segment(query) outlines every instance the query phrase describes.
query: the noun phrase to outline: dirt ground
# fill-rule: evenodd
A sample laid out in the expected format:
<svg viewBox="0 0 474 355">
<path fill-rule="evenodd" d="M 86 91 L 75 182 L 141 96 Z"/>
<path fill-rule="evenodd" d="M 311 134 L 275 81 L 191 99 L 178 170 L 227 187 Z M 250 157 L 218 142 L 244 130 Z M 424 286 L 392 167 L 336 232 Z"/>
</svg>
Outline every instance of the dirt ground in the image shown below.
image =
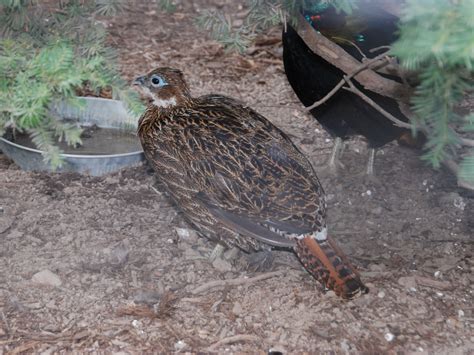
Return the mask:
<svg viewBox="0 0 474 355">
<path fill-rule="evenodd" d="M 277 251 L 275 265 L 267 272 L 247 272 L 241 255 L 231 258 L 229 251 L 212 264 L 207 257 L 215 245 L 194 233 L 166 198 L 155 191 L 152 171 L 145 165 L 100 178 L 68 174 L 24 173 L 0 153 L 0 354 L 107 351 L 123 354 L 141 352 L 292 353 L 387 353 L 474 354 L 473 319 L 474 265 L 473 261 L 474 197 L 459 188 L 449 173 L 427 168 L 415 152 L 391 143 L 378 152 L 375 168 L 379 182 L 368 182 L 363 174 L 367 157 L 365 143 L 357 138 L 349 142 L 342 158 L 345 167 L 336 177 L 326 173 L 324 165 L 333 143 L 314 119 L 305 114 L 286 81 L 280 59 L 279 29 L 267 34 L 266 39 L 244 56 L 229 54 L 193 26 L 194 11 L 210 1 L 193 1 L 173 14 L 161 13 L 152 5 L 139 4 L 118 19 L 106 22 L 111 33 L 110 42 L 118 49 L 122 70 L 129 79 L 158 65 L 178 67 L 184 71 L 195 95 L 213 92 L 229 95 L 247 102 L 290 135 L 315 166 L 327 194 L 330 232 L 358 267 L 371 293 L 351 301 L 341 301 L 331 292 L 324 292 L 289 252 Z M 238 14 L 241 10 L 235 2 L 213 1 Z"/>
</svg>

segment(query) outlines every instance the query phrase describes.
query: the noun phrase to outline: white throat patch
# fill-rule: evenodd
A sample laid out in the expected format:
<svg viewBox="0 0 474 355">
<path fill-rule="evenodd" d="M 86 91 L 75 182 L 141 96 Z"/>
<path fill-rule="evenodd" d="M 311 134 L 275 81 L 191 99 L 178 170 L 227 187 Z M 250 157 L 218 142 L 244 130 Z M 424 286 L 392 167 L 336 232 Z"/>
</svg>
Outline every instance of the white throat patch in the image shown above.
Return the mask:
<svg viewBox="0 0 474 355">
<path fill-rule="evenodd" d="M 174 106 L 176 106 L 177 102 L 176 97 L 171 97 L 170 99 L 166 99 L 164 100 L 159 98 L 146 87 L 140 87 L 140 89 L 145 95 L 146 96 L 152 99 L 152 102 L 154 106 L 161 108 L 168 108 Z"/>
<path fill-rule="evenodd" d="M 177 102 L 175 97 L 170 97 L 172 98 L 168 99 L 165 100 L 154 97 L 153 102 L 154 105 L 161 108 L 166 108 L 174 106 L 176 106 Z"/>
</svg>

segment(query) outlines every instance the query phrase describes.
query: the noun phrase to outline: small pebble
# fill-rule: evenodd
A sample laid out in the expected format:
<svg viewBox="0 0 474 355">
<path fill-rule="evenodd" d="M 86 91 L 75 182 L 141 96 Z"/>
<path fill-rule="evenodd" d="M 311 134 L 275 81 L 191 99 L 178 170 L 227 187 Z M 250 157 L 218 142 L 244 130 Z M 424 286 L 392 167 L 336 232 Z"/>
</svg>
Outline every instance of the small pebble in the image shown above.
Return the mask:
<svg viewBox="0 0 474 355">
<path fill-rule="evenodd" d="M 190 235 L 190 233 L 188 229 L 184 228 L 175 228 L 175 230 L 178 236 L 181 238 L 185 239 L 189 237 Z"/>
<path fill-rule="evenodd" d="M 441 275 L 441 271 L 437 270 L 439 271 L 437 271 L 434 273 L 434 277 L 439 278 Z"/>
<path fill-rule="evenodd" d="M 395 335 L 389 332 L 385 334 L 384 337 L 388 342 L 390 342 L 394 340 L 395 339 Z"/>
<path fill-rule="evenodd" d="M 463 310 L 458 310 L 458 317 L 460 318 L 464 317 L 465 314 Z"/>
<path fill-rule="evenodd" d="M 243 310 L 241 304 L 238 302 L 236 302 L 233 307 L 232 310 L 233 313 L 238 316 L 238 315 L 242 314 Z"/>
<path fill-rule="evenodd" d="M 199 239 L 199 237 L 196 231 L 192 229 L 184 228 L 175 228 L 175 231 L 179 238 L 183 240 L 185 240 L 189 242 L 194 242 Z"/>
<path fill-rule="evenodd" d="M 179 351 L 185 348 L 187 345 L 184 341 L 180 340 L 174 344 L 174 347 L 176 351 Z"/>
<path fill-rule="evenodd" d="M 218 258 L 212 262 L 213 267 L 219 271 L 222 272 L 227 272 L 232 270 L 232 266 L 228 261 Z"/>
<path fill-rule="evenodd" d="M 33 275 L 32 280 L 34 283 L 53 286 L 59 287 L 62 283 L 62 282 L 58 275 L 55 274 L 49 270 L 46 269 L 39 272 Z"/>
<path fill-rule="evenodd" d="M 378 291 L 377 297 L 380 298 L 384 298 L 385 296 L 385 292 L 384 291 L 380 291 L 379 293 Z"/>
<path fill-rule="evenodd" d="M 345 353 L 348 353 L 349 352 L 351 348 L 346 339 L 343 339 L 343 341 L 341 341 L 340 345 L 342 349 Z"/>
</svg>

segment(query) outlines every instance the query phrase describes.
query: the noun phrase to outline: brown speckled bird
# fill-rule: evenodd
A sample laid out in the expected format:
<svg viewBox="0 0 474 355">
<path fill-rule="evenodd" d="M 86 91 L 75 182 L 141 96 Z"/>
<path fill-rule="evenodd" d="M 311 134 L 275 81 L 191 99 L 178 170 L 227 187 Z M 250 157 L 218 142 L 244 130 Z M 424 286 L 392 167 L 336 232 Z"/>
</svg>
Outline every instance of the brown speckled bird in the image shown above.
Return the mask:
<svg viewBox="0 0 474 355">
<path fill-rule="evenodd" d="M 149 99 L 149 105 L 139 121 L 138 133 L 147 159 L 154 168 L 157 178 L 188 219 L 202 235 L 228 247 L 236 246 L 247 252 L 267 250 L 273 246 L 294 250 L 306 269 L 318 280 L 341 297 L 348 299 L 367 291 L 358 274 L 332 239 L 327 235 L 326 216 L 326 206 L 324 192 L 310 163 L 284 133 L 255 111 L 230 98 L 218 95 L 207 95 L 196 98 L 192 97 L 181 72 L 170 68 L 159 68 L 137 78 L 133 81 Z"/>
</svg>

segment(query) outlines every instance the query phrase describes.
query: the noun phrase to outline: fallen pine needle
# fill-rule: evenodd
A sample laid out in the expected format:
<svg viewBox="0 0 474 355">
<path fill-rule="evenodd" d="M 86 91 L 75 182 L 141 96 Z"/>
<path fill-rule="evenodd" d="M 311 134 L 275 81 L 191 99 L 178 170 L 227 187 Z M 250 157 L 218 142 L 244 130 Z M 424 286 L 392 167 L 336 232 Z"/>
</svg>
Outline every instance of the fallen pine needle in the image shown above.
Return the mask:
<svg viewBox="0 0 474 355">
<path fill-rule="evenodd" d="M 235 286 L 257 282 L 263 280 L 281 275 L 285 271 L 281 270 L 279 271 L 271 272 L 262 274 L 252 278 L 244 278 L 244 277 L 232 279 L 211 281 L 202 285 L 191 291 L 192 294 L 198 294 L 206 291 L 210 289 L 218 287 L 231 286 Z"/>
</svg>

